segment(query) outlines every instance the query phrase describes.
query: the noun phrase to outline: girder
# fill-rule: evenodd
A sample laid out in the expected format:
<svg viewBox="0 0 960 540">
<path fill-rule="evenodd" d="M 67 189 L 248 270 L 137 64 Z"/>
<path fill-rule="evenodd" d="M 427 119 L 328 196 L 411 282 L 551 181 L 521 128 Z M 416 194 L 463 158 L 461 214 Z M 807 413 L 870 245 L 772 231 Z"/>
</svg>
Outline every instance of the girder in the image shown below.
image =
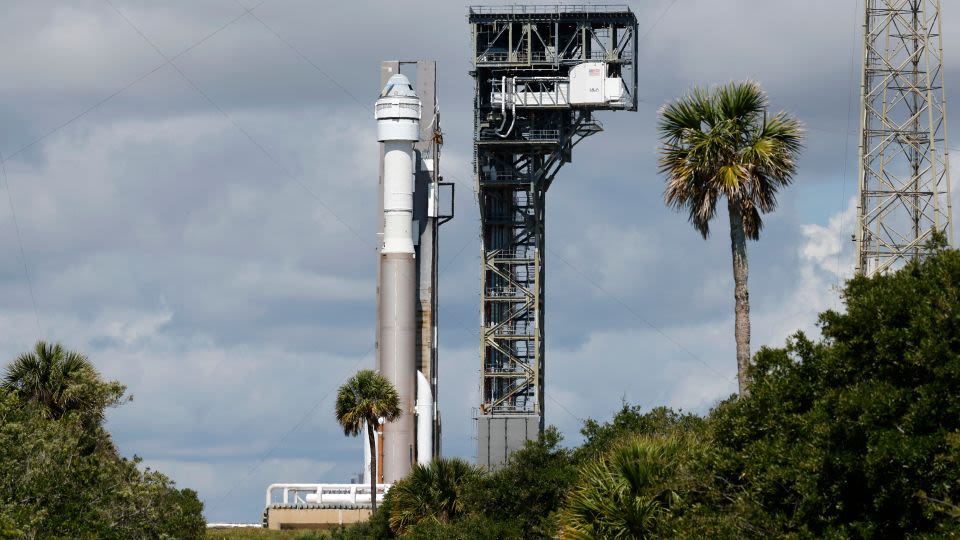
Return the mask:
<svg viewBox="0 0 960 540">
<path fill-rule="evenodd" d="M 469 17 L 474 48 L 475 107 L 474 168 L 481 218 L 481 369 L 478 438 L 480 465 L 494 468 L 531 436 L 527 423 L 535 418 L 542 433 L 544 425 L 544 287 L 545 211 L 547 191 L 562 165 L 570 161 L 574 145 L 603 128 L 592 116 L 596 110 L 636 110 L 636 18 L 626 6 L 524 6 L 470 8 Z M 597 87 L 609 83 L 614 91 L 597 92 L 598 98 L 584 98 L 582 93 L 597 90 L 574 87 L 571 82 L 571 69 L 596 77 Z M 493 425 L 505 426 L 504 442 L 492 441 Z M 520 422 L 516 431 L 511 426 L 511 418 Z"/>
<path fill-rule="evenodd" d="M 952 208 L 947 138 L 940 0 L 867 0 L 865 17 L 858 218 L 856 272 L 871 275 L 891 271 L 924 254 L 927 241 L 937 232 L 944 233 L 953 244 Z"/>
</svg>

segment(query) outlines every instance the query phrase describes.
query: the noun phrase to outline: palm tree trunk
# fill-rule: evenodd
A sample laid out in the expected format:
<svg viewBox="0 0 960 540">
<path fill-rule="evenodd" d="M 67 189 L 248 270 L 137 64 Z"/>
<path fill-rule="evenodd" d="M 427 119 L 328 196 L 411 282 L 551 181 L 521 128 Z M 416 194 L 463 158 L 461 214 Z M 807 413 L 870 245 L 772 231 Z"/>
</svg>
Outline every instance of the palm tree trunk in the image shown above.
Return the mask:
<svg viewBox="0 0 960 540">
<path fill-rule="evenodd" d="M 738 385 L 740 395 L 744 396 L 749 394 L 748 382 L 746 377 L 750 359 L 750 330 L 748 280 L 748 266 L 746 244 L 746 239 L 741 208 L 733 201 L 728 201 L 728 205 L 731 235 L 731 243 L 733 263 L 733 272 L 735 287 L 735 331 Z"/>
<path fill-rule="evenodd" d="M 371 500 L 372 510 L 371 515 L 375 514 L 377 510 L 377 503 L 376 499 L 377 491 L 377 452 L 375 438 L 374 424 L 368 421 L 366 422 L 369 442 L 370 454 L 370 461 L 369 466 L 370 470 Z"/>
</svg>

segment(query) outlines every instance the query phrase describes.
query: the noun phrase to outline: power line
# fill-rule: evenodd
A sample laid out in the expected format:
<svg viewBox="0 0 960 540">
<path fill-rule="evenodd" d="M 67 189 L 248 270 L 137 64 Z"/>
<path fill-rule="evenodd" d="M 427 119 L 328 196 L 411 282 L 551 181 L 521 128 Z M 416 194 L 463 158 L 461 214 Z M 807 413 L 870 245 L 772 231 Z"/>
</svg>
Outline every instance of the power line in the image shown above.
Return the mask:
<svg viewBox="0 0 960 540">
<path fill-rule="evenodd" d="M 638 44 L 645 40 L 649 36 L 665 17 L 672 7 L 676 4 L 677 0 L 672 0 L 668 6 L 662 11 L 660 15 L 647 31 L 643 35 L 638 38 L 637 43 Z"/>
<path fill-rule="evenodd" d="M 41 142 L 97 109 L 148 77 L 207 41 L 246 16 L 247 11 L 224 24 L 215 30 L 168 59 L 163 63 L 146 72 L 135 79 L 74 116 L 58 125 L 41 136 L 22 146 L 1 160 L 5 162 Z M 267 0 L 263 0 L 251 9 L 257 9 Z"/>
<path fill-rule="evenodd" d="M 300 177 L 294 174 L 286 167 L 261 143 L 239 124 L 234 120 L 232 116 L 215 101 L 174 62 L 172 58 L 168 58 L 122 11 L 118 9 L 111 0 L 103 0 L 111 6 L 123 20 L 153 48 L 155 52 L 165 60 L 165 65 L 168 64 L 175 69 L 182 78 L 244 136 L 251 143 L 283 172 L 287 177 L 298 185 L 316 201 L 327 212 L 331 215 L 362 243 L 370 247 L 374 246 L 361 235 L 320 198 Z"/>
<path fill-rule="evenodd" d="M 368 112 L 372 110 L 369 105 L 360 100 L 337 80 L 329 74 L 314 62 L 289 41 L 283 37 L 252 11 L 257 7 L 250 9 L 245 8 L 239 0 L 234 0 L 241 8 L 245 9 L 250 16 L 258 22 L 276 38 L 308 64 L 325 77 L 352 99 L 355 103 Z"/>
<path fill-rule="evenodd" d="M 692 358 L 717 375 L 725 379 L 726 376 L 707 363 L 701 358 L 637 312 L 628 304 L 617 296 L 610 292 L 596 281 L 592 277 L 575 266 L 557 252 L 548 248 L 547 251 L 569 267 L 597 289 L 605 294 L 636 318 L 676 346 Z"/>
<path fill-rule="evenodd" d="M 849 163 L 849 146 L 853 107 L 853 97 L 852 92 L 848 90 L 847 130 L 848 134 L 844 140 L 844 148 L 843 171 L 841 186 L 841 203 L 839 215 L 840 223 L 839 232 L 838 249 L 836 261 L 836 288 L 840 290 L 841 274 L 840 267 L 844 241 L 844 214 L 847 203 L 846 198 L 846 192 L 847 174 Z M 853 18 L 855 29 L 851 34 L 852 38 L 851 55 L 851 62 L 849 86 L 852 89 L 854 82 L 856 63 L 857 37 L 858 34 L 856 30 L 857 22 L 857 13 L 859 13 L 859 0 L 854 0 L 854 14 Z"/>
<path fill-rule="evenodd" d="M 372 112 L 370 106 L 359 98 L 338 80 L 311 59 L 289 40 L 284 37 L 261 18 L 251 11 L 253 8 L 247 11 L 254 20 L 258 22 L 273 36 L 302 60 L 328 80 L 339 89 L 347 96 L 358 106 L 366 112 Z M 451 173 L 445 173 L 446 176 L 462 184 L 466 183 L 462 179 Z M 239 0 L 234 0 L 241 8 L 246 9 Z"/>
<path fill-rule="evenodd" d="M 572 412 L 560 401 L 551 394 L 545 390 L 544 392 L 546 397 L 552 401 L 557 405 L 572 418 L 583 424 L 585 421 L 584 419 L 576 415 Z"/>
<path fill-rule="evenodd" d="M 5 163 L 2 154 L 0 154 L 0 171 L 2 173 L 15 231 L 23 266 L 24 273 L 35 317 L 38 333 L 42 334 L 42 330 L 32 281 L 30 275 L 21 232 L 16 213 L 11 189 Z"/>
<path fill-rule="evenodd" d="M 312 404 L 296 424 L 292 427 L 271 447 L 248 469 L 247 473 L 220 497 L 210 509 L 211 511 L 219 508 L 226 499 L 239 487 L 248 481 L 256 472 L 276 451 L 292 435 L 305 425 L 319 409 L 325 401 L 338 387 L 340 383 L 335 383 L 331 388 Z M 359 361 L 355 364 L 337 380 L 343 381 L 367 360 L 371 352 L 375 349 L 375 345 L 369 348 L 361 357 Z"/>
</svg>

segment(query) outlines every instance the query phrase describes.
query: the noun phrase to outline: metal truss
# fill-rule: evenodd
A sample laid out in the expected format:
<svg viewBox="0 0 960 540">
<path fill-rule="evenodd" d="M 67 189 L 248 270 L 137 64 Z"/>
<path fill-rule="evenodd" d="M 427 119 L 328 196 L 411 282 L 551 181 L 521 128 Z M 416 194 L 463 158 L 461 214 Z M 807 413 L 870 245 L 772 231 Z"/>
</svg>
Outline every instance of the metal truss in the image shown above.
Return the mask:
<svg viewBox="0 0 960 540">
<path fill-rule="evenodd" d="M 856 270 L 858 274 L 871 275 L 891 271 L 924 254 L 926 243 L 935 232 L 944 232 L 952 244 L 953 236 L 944 83 L 940 0 L 867 0 L 864 39 L 859 193 Z"/>
<path fill-rule="evenodd" d="M 634 61 L 636 54 L 636 18 L 626 6 L 526 6 L 470 7 L 469 18 L 474 49 L 475 107 L 474 164 L 482 225 L 480 417 L 505 416 L 538 416 L 542 432 L 544 407 L 544 266 L 546 193 L 561 166 L 571 160 L 573 148 L 585 138 L 602 130 L 601 124 L 592 117 L 595 109 L 635 110 L 637 85 Z M 567 92 L 570 68 L 586 62 L 603 62 L 608 77 L 623 78 L 626 93 L 621 100 L 583 106 L 571 105 Z"/>
</svg>

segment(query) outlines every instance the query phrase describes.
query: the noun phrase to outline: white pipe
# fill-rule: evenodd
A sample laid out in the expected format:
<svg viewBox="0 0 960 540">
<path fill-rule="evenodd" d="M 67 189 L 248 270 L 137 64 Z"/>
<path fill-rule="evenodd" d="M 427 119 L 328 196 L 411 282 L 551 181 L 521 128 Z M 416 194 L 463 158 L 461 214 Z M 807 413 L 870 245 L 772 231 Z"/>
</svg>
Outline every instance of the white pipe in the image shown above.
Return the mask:
<svg viewBox="0 0 960 540">
<path fill-rule="evenodd" d="M 370 486 L 370 470 L 371 450 L 369 441 L 369 437 L 366 431 L 367 427 L 365 422 L 361 437 L 363 440 L 364 449 L 363 450 L 363 465 L 361 469 L 363 472 L 363 485 Z M 375 436 L 374 441 L 375 446 L 379 444 L 378 437 Z M 374 454 L 379 456 L 379 453 Z"/>
<path fill-rule="evenodd" d="M 501 138 L 505 138 L 509 136 L 513 129 L 516 121 L 516 99 L 514 99 L 516 91 L 516 77 L 513 77 L 512 81 L 511 96 L 511 113 L 512 117 L 510 125 L 506 132 L 503 132 L 503 128 L 506 124 L 507 119 L 506 114 L 506 99 L 503 100 L 501 104 L 501 112 L 503 116 L 503 122 L 496 132 Z M 503 77 L 503 94 L 506 95 L 506 77 Z"/>
<path fill-rule="evenodd" d="M 428 379 L 421 371 L 417 371 L 417 460 L 418 464 L 426 466 L 433 460 L 433 428 L 434 406 L 430 383 Z"/>
<path fill-rule="evenodd" d="M 315 484 L 293 483 L 278 483 L 269 485 L 266 491 L 265 506 L 269 507 L 275 504 L 284 505 L 292 505 L 305 503 L 316 504 L 340 504 L 367 505 L 371 503 L 370 485 L 354 484 Z M 393 484 L 377 484 L 377 501 L 381 503 L 385 495 L 391 488 Z M 284 497 L 278 502 L 273 502 L 273 492 L 281 489 Z M 304 496 L 297 501 L 300 494 Z"/>
</svg>

